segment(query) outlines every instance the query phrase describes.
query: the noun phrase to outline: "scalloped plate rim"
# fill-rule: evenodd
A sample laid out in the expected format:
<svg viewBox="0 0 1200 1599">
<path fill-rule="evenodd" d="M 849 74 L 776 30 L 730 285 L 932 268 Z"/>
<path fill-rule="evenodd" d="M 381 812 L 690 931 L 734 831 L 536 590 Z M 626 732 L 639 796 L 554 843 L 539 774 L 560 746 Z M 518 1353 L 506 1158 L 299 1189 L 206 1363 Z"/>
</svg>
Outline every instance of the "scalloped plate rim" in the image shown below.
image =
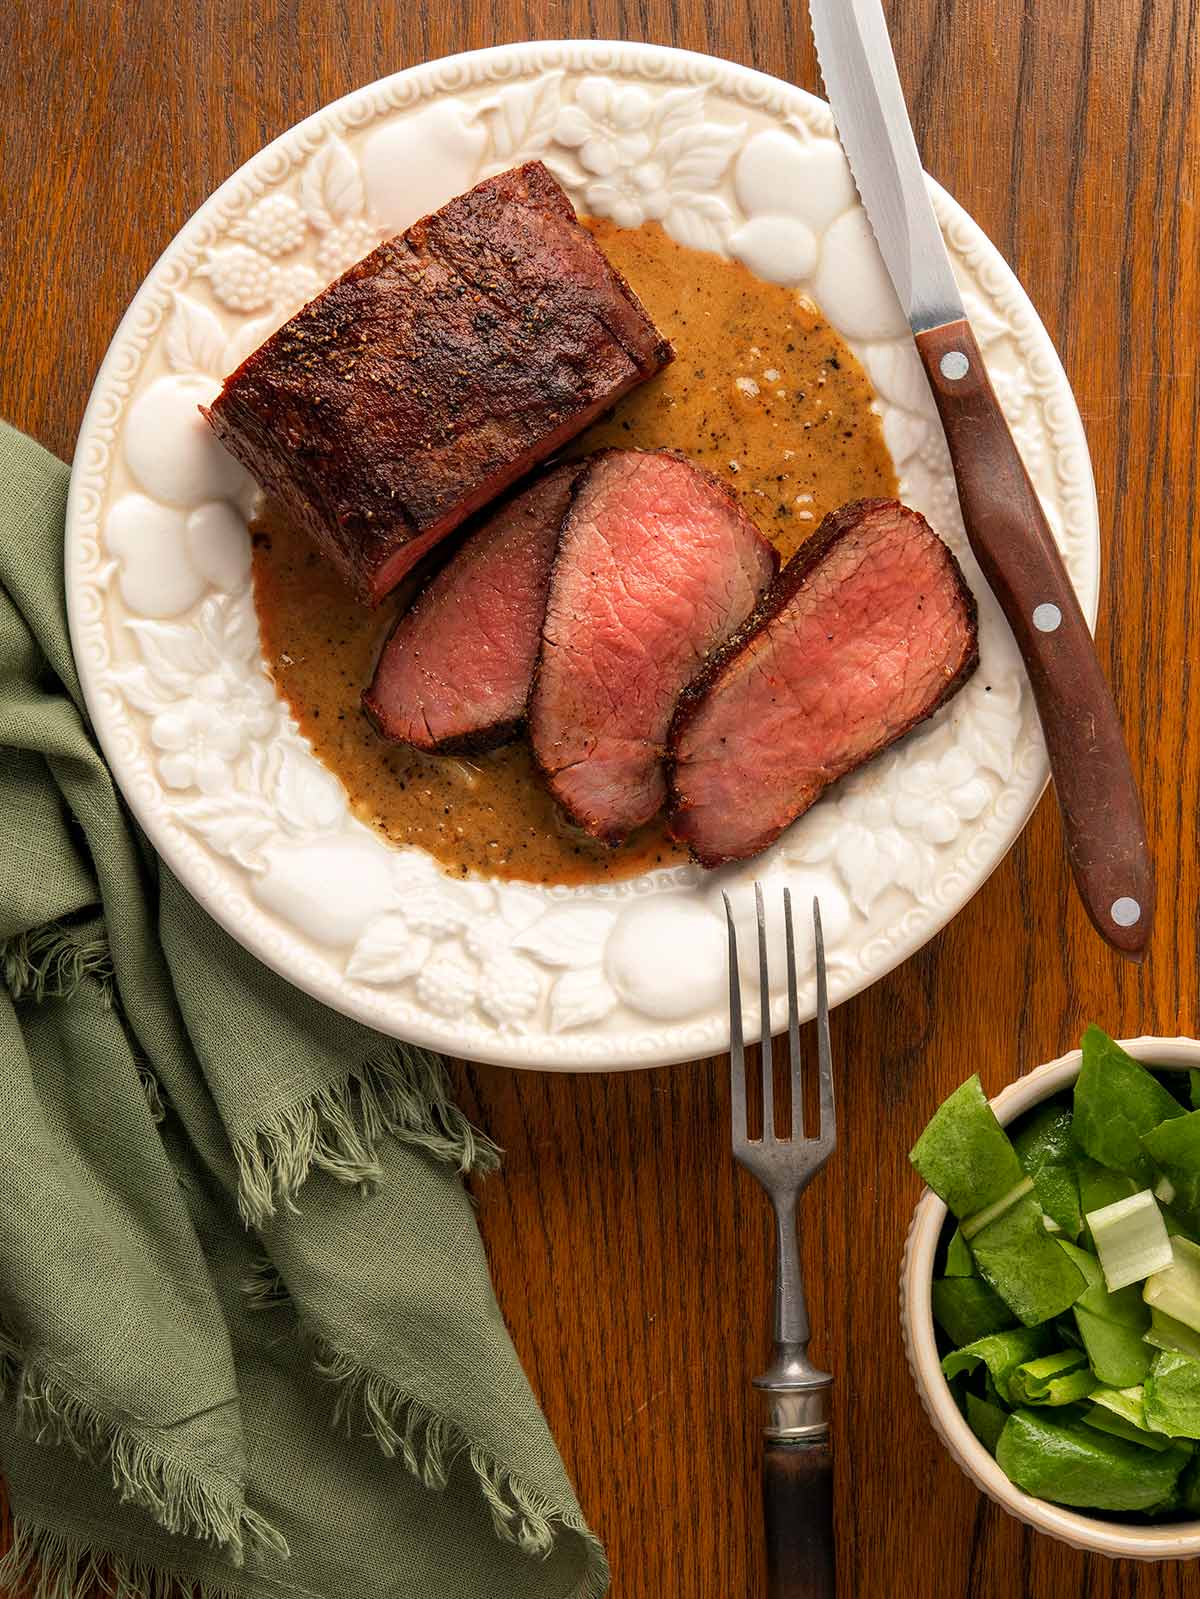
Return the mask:
<svg viewBox="0 0 1200 1599">
<path fill-rule="evenodd" d="M 98 741 L 123 797 L 163 863 L 216 922 L 264 965 L 315 999 L 379 1033 L 382 1029 L 376 1008 L 359 1000 L 354 983 L 331 971 L 328 980 L 310 980 L 269 949 L 269 930 L 279 923 L 245 893 L 236 917 L 214 903 L 203 882 L 204 850 L 173 818 L 143 807 L 126 789 L 95 684 L 75 647 L 85 621 L 80 612 L 80 575 L 70 559 L 73 524 L 78 513 L 79 470 L 99 410 L 144 292 L 154 285 L 169 262 L 246 173 L 268 162 L 272 152 L 325 123 L 331 109 L 364 99 L 397 79 L 534 54 L 575 51 L 586 57 L 615 52 L 631 62 L 668 59 L 715 71 L 709 87 L 723 74 L 761 86 L 764 94 L 784 92 L 829 109 L 820 97 L 780 78 L 726 58 L 642 40 L 556 38 L 514 42 L 433 58 L 382 76 L 328 102 L 285 129 L 232 171 L 184 221 L 139 283 L 112 336 L 93 381 L 77 437 L 66 507 L 64 558 L 69 633 L 86 706 Z M 448 1021 L 444 1026 L 408 1023 L 394 1036 L 471 1061 L 536 1070 L 569 1071 L 620 1071 L 679 1064 L 723 1053 L 728 1047 L 728 1025 L 709 1021 L 670 1024 L 669 1031 L 703 1034 L 705 1039 L 676 1047 L 658 1040 L 651 1020 L 640 1029 L 596 1037 L 595 1043 L 621 1049 L 618 1055 L 585 1052 L 581 1033 L 534 1037 L 495 1029 L 485 1032 L 477 1022 Z M 988 253 L 989 263 L 1028 304 L 1061 398 L 1070 406 L 1067 422 L 1080 452 L 1083 483 L 1097 530 L 1099 509 L 1091 458 L 1082 419 L 1062 360 L 1019 278 L 973 217 L 935 180 L 930 180 L 938 199 Z M 902 938 L 865 981 L 840 986 L 831 978 L 831 1001 L 836 1005 L 854 997 L 918 952 L 964 908 L 1007 856 L 1050 784 L 1047 766 L 1023 814 L 1016 813 L 1001 831 L 994 859 L 949 915 L 940 916 L 941 907 L 922 907 L 921 927 Z M 1098 612 L 1103 546 L 1097 537 L 1091 582 L 1079 598 L 1093 632 Z M 773 1031 L 785 1025 L 778 998 L 773 1007 Z M 565 1046 L 558 1056 L 541 1053 L 546 1043 Z M 669 75 L 646 74 L 657 82 Z M 598 59 L 597 71 L 611 64 Z"/>
</svg>

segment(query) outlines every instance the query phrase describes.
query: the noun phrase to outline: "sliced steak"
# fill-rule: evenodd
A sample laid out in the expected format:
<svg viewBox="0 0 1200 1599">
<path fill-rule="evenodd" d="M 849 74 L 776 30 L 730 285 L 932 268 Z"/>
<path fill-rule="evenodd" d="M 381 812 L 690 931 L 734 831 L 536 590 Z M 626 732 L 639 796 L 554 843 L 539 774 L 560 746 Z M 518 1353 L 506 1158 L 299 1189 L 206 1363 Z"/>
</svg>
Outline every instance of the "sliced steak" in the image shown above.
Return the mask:
<svg viewBox="0 0 1200 1599">
<path fill-rule="evenodd" d="M 748 857 L 767 847 L 835 781 L 882 751 L 947 701 L 968 679 L 978 662 L 976 605 L 954 557 L 919 514 L 891 500 L 867 500 L 835 511 L 785 567 L 744 629 L 712 658 L 681 698 L 670 729 L 671 832 L 707 867 Z"/>
<path fill-rule="evenodd" d="M 496 511 L 437 574 L 397 624 L 382 653 L 372 682 L 362 699 L 375 726 L 387 738 L 429 751 L 446 753 L 493 748 L 514 737 L 524 722 L 540 642 L 551 570 L 560 530 L 580 464 L 575 461 L 547 473 Z"/>
<path fill-rule="evenodd" d="M 660 810 L 666 795 L 663 761 L 666 736 L 676 698 L 709 651 L 742 624 L 778 567 L 778 557 L 723 485 L 676 453 L 610 450 L 595 454 L 576 486 L 555 559 L 529 720 L 533 750 L 554 794 L 569 816 L 596 838 L 614 845 Z"/>
<path fill-rule="evenodd" d="M 495 176 L 373 251 L 291 319 L 233 373 L 206 414 L 218 435 L 275 501 L 311 534 L 364 600 L 375 604 L 442 537 L 673 357 L 635 296 L 576 218 L 569 198 L 542 164 L 534 162 Z"/>
</svg>

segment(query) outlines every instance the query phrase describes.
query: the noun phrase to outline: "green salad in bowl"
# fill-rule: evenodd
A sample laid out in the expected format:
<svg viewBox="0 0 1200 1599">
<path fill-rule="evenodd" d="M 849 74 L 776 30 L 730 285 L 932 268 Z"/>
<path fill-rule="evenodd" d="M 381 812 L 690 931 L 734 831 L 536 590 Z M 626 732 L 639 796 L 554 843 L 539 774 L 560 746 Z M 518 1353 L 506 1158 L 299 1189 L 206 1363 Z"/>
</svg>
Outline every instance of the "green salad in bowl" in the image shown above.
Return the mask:
<svg viewBox="0 0 1200 1599">
<path fill-rule="evenodd" d="M 918 1279 L 933 1331 L 906 1324 L 910 1356 L 934 1424 L 954 1446 L 931 1398 L 949 1398 L 977 1442 L 1020 1495 L 1087 1513 L 1045 1528 L 1070 1537 L 1070 1520 L 1086 1525 L 1092 1516 L 1146 1529 L 1200 1521 L 1200 1072 L 1138 1059 L 1094 1026 L 1077 1056 L 1042 1070 L 1058 1076 L 1038 1094 L 1032 1075 L 1001 1096 L 997 1114 L 972 1076 L 936 1110 L 911 1153 L 912 1163 L 943 1204 L 925 1218 L 925 1251 L 918 1277 L 909 1282 L 914 1237 L 906 1260 L 905 1318 L 912 1323 L 912 1291 Z M 996 1480 L 954 1452 L 996 1498 Z M 940 1394 L 925 1359 L 916 1359 L 917 1344 L 940 1365 Z M 1011 1095 L 1021 1100 L 1006 1116 L 1002 1101 Z M 1150 1553 L 1148 1549 L 1109 1548 L 1108 1553 Z"/>
</svg>

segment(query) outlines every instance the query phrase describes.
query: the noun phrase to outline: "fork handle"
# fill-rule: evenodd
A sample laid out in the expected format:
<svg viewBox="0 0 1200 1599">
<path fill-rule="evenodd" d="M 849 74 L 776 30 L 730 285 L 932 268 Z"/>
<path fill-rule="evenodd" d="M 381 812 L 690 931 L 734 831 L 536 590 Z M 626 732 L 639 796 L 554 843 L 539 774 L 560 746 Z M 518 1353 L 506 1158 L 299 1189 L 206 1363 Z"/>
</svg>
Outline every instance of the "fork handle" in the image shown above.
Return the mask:
<svg viewBox="0 0 1200 1599">
<path fill-rule="evenodd" d="M 831 1599 L 835 1592 L 835 1553 L 833 1519 L 833 1470 L 831 1437 L 827 1431 L 812 1438 L 795 1440 L 766 1437 L 763 1464 L 763 1497 L 767 1567 L 767 1599 Z"/>
</svg>

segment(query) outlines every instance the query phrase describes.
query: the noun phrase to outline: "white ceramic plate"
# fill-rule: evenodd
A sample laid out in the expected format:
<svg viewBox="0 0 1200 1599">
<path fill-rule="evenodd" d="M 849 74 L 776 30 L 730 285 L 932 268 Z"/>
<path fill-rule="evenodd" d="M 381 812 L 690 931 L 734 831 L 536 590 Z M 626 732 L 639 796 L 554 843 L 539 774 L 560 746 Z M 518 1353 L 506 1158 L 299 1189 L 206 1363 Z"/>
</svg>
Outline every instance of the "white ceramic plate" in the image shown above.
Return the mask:
<svg viewBox="0 0 1200 1599">
<path fill-rule="evenodd" d="M 922 946 L 982 884 L 1023 827 L 1048 777 L 1044 749 L 1018 654 L 965 543 L 947 457 L 927 386 L 823 103 L 792 86 L 721 60 L 640 44 L 567 41 L 502 47 L 413 67 L 332 104 L 277 140 L 227 181 L 190 219 L 138 291 L 101 368 L 80 434 L 69 501 L 66 564 L 73 641 L 90 711 L 117 780 L 162 857 L 204 906 L 257 956 L 321 1000 L 379 1029 L 466 1057 L 559 1069 L 603 1069 L 693 1059 L 727 1046 L 720 889 L 727 889 L 749 931 L 754 877 L 822 900 L 834 1002 L 851 996 Z M 504 883 L 450 881 L 423 853 L 393 850 L 349 814 L 340 784 L 312 757 L 263 668 L 248 578 L 250 482 L 209 434 L 196 409 L 230 369 L 314 292 L 375 244 L 488 174 L 537 155 L 550 164 L 582 210 L 630 225 L 655 217 L 682 243 L 735 256 L 759 274 L 808 291 L 861 358 L 872 380 L 903 493 L 953 546 L 981 603 L 981 667 L 967 689 L 910 739 L 836 790 L 754 863 L 715 874 L 679 867 L 604 887 L 546 890 Z M 1089 617 L 1094 620 L 1098 575 L 1098 520 L 1087 446 L 1066 378 L 1036 314 L 1003 260 L 965 213 L 935 186 L 933 198 L 989 369 Z M 811 945 L 802 939 L 802 975 L 811 1001 Z M 775 1025 L 785 1003 L 779 958 Z"/>
</svg>

